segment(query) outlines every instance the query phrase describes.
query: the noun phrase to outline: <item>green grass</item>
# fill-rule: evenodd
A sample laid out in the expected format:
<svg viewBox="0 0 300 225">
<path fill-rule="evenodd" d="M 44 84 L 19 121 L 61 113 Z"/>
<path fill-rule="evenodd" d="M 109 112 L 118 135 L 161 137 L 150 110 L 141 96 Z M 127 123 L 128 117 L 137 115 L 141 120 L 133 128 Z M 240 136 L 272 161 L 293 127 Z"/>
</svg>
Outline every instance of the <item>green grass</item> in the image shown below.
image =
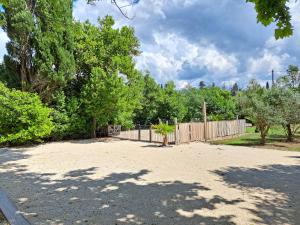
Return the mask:
<svg viewBox="0 0 300 225">
<path fill-rule="evenodd" d="M 284 129 L 280 126 L 273 126 L 269 131 L 269 133 L 266 140 L 266 145 L 263 147 L 269 147 L 279 149 L 296 151 L 300 151 L 300 144 L 298 143 L 287 143 Z M 246 129 L 246 134 L 236 138 L 224 140 L 213 141 L 212 144 L 234 145 L 237 146 L 253 146 L 260 147 L 262 146 L 260 142 L 260 133 L 255 133 L 255 127 L 250 127 Z"/>
</svg>

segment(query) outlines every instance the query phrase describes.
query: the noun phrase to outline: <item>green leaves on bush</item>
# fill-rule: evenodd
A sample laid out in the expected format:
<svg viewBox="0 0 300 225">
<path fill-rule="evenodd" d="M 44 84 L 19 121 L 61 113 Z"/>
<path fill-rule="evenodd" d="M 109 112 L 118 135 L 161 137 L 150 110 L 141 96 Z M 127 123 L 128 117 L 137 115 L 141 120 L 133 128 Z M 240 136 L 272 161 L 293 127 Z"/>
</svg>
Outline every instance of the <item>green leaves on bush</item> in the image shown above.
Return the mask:
<svg viewBox="0 0 300 225">
<path fill-rule="evenodd" d="M 38 95 L 7 88 L 4 84 L 0 83 L 0 144 L 21 144 L 31 142 L 41 142 L 43 138 L 45 138 L 49 136 L 54 127 L 53 125 L 51 115 L 50 117 L 51 110 L 47 107 L 43 105 Z"/>
</svg>

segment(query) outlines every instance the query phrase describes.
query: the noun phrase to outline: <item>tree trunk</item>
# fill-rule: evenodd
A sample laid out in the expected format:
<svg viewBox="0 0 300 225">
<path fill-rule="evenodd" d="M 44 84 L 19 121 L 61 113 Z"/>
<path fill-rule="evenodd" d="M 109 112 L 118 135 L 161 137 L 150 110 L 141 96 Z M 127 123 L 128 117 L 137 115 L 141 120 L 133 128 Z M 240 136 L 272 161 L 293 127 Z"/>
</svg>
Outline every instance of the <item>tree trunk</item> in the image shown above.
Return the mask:
<svg viewBox="0 0 300 225">
<path fill-rule="evenodd" d="M 167 146 L 168 144 L 168 138 L 166 134 L 163 139 L 163 146 Z"/>
<path fill-rule="evenodd" d="M 262 134 L 261 135 L 261 140 L 260 141 L 261 145 L 265 145 L 266 141 L 266 136 Z"/>
<path fill-rule="evenodd" d="M 91 134 L 91 138 L 96 138 L 96 118 L 94 117 L 93 116 L 92 121 Z"/>
<path fill-rule="evenodd" d="M 263 145 L 265 145 L 266 141 L 266 137 L 268 133 L 270 127 L 268 126 L 264 128 L 260 128 L 261 135 L 261 139 L 260 143 Z"/>
<path fill-rule="evenodd" d="M 287 141 L 292 142 L 293 140 L 293 134 L 291 126 L 291 124 L 287 124 L 289 125 L 286 125 L 287 131 Z"/>
</svg>

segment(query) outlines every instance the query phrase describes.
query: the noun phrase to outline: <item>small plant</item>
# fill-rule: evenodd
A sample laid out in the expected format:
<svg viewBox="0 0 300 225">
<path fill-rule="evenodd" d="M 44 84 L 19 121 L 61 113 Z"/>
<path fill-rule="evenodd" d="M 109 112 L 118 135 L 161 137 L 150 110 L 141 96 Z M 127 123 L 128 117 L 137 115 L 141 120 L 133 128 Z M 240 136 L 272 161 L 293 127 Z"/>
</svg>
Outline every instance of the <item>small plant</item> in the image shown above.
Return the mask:
<svg viewBox="0 0 300 225">
<path fill-rule="evenodd" d="M 175 130 L 175 126 L 166 124 L 167 123 L 161 123 L 157 125 L 154 125 L 153 127 L 155 130 L 156 134 L 161 134 L 163 137 L 163 146 L 167 146 L 168 144 L 168 137 L 167 135 L 171 133 Z"/>
</svg>

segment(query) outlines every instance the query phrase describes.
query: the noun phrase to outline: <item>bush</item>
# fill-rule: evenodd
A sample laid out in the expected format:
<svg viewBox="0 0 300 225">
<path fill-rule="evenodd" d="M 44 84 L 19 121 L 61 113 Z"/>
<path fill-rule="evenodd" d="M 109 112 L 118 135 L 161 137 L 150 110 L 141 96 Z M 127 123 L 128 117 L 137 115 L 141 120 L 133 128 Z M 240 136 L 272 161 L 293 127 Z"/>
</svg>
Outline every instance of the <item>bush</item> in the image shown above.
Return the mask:
<svg viewBox="0 0 300 225">
<path fill-rule="evenodd" d="M 43 105 L 38 95 L 30 93 L 23 92 L 16 90 L 7 88 L 3 83 L 0 83 L 0 144 L 20 144 L 38 142 L 42 142 L 42 139 L 48 137 L 51 133 L 54 128 L 50 114 L 52 110 Z"/>
</svg>

